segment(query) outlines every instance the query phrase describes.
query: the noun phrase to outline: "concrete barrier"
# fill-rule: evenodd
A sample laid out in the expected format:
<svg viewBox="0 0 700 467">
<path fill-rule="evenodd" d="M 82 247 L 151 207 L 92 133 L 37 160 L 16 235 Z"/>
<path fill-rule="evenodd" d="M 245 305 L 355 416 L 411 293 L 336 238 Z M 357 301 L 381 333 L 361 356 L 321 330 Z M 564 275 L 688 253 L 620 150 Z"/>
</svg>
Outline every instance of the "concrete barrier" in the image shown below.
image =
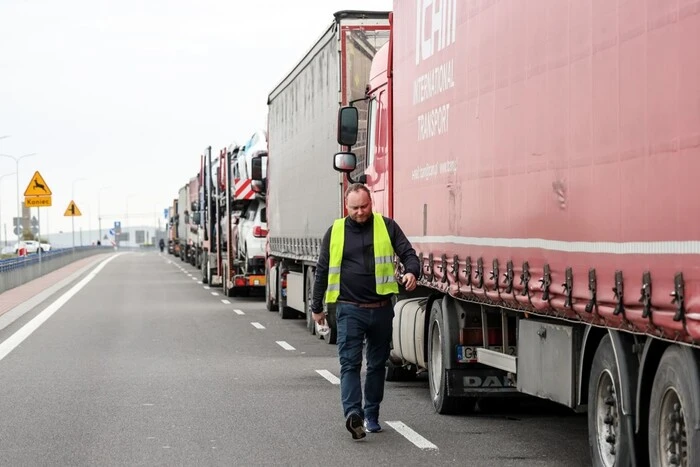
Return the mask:
<svg viewBox="0 0 700 467">
<path fill-rule="evenodd" d="M 40 259 L 39 254 L 32 254 L 28 256 L 0 260 L 0 294 L 15 287 L 19 286 L 81 259 L 98 254 L 108 253 L 113 249 L 106 247 L 83 247 L 74 249 L 69 248 L 47 252 L 42 254 Z"/>
</svg>

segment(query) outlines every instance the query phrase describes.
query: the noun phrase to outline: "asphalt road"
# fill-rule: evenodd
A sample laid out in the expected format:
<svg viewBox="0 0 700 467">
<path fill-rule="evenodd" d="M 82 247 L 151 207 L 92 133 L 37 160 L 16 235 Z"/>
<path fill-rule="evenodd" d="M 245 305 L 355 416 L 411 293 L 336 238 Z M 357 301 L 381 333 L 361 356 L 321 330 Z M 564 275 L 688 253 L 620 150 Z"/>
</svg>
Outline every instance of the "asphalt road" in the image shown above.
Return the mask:
<svg viewBox="0 0 700 467">
<path fill-rule="evenodd" d="M 233 299 L 199 283 L 200 272 L 172 256 L 150 252 L 119 254 L 81 274 L 75 281 L 0 331 L 0 465 L 170 465 L 378 465 L 589 466 L 586 418 L 539 401 L 528 401 L 515 408 L 452 416 L 437 415 L 430 405 L 426 378 L 413 383 L 387 383 L 380 418 L 384 431 L 354 442 L 344 427 L 336 378 L 340 372 L 335 347 L 307 334 L 304 320 L 281 320 L 276 313 L 267 312 L 261 298 Z"/>
</svg>

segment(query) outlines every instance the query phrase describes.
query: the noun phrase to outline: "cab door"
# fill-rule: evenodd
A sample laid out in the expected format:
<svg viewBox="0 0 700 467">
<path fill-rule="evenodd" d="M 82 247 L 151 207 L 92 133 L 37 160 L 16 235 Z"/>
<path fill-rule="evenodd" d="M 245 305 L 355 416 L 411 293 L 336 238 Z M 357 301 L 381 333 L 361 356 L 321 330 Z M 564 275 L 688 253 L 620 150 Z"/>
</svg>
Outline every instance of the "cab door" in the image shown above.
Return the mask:
<svg viewBox="0 0 700 467">
<path fill-rule="evenodd" d="M 385 88 L 374 94 L 369 102 L 368 111 L 367 168 L 365 172 L 367 176 L 367 186 L 372 194 L 374 210 L 386 216 L 390 216 L 390 210 L 388 192 L 389 158 L 388 143 L 389 139 L 388 124 L 387 92 Z"/>
</svg>

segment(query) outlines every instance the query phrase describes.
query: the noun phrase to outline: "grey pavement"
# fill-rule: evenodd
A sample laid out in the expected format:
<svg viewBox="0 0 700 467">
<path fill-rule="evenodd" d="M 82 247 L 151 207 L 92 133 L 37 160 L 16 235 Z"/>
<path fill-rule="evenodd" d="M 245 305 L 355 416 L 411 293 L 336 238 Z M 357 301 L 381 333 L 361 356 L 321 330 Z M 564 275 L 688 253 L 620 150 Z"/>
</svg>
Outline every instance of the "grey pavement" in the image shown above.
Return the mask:
<svg viewBox="0 0 700 467">
<path fill-rule="evenodd" d="M 0 465 L 381 465 L 568 466 L 589 465 L 585 417 L 539 401 L 530 401 L 515 410 L 448 416 L 435 414 L 429 400 L 426 380 L 387 384 L 380 418 L 385 431 L 354 442 L 345 428 L 341 413 L 338 386 L 321 377 L 317 369 L 339 376 L 336 348 L 307 334 L 304 320 L 286 321 L 265 310 L 261 298 L 225 298 L 217 288 L 208 289 L 187 274 L 200 278 L 199 271 L 167 254 L 130 252 L 113 258 L 96 275 L 84 270 L 0 332 L 0 348 L 43 314 L 45 309 L 82 280 L 93 277 L 48 318 L 0 361 L 0 414 Z M 421 449 L 386 422 L 401 422 L 437 448 Z M 284 349 L 277 341 L 283 341 L 294 350 Z"/>
</svg>

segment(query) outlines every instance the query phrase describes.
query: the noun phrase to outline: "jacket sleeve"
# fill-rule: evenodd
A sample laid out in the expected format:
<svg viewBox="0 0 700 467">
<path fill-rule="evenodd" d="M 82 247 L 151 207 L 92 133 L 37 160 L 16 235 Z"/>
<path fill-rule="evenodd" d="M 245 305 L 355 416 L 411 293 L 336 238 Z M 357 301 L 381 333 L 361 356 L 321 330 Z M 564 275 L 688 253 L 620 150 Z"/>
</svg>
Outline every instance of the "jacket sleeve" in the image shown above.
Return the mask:
<svg viewBox="0 0 700 467">
<path fill-rule="evenodd" d="M 406 273 L 412 273 L 419 280 L 421 276 L 421 268 L 417 254 L 409 241 L 398 224 L 394 220 L 386 218 L 387 220 L 387 225 L 395 252 L 403 265 Z"/>
<path fill-rule="evenodd" d="M 320 252 L 315 271 L 315 276 L 313 294 L 311 307 L 311 311 L 315 313 L 319 313 L 323 312 L 323 298 L 327 288 L 329 261 L 329 251 L 331 228 L 329 228 L 323 238 Z"/>
</svg>

